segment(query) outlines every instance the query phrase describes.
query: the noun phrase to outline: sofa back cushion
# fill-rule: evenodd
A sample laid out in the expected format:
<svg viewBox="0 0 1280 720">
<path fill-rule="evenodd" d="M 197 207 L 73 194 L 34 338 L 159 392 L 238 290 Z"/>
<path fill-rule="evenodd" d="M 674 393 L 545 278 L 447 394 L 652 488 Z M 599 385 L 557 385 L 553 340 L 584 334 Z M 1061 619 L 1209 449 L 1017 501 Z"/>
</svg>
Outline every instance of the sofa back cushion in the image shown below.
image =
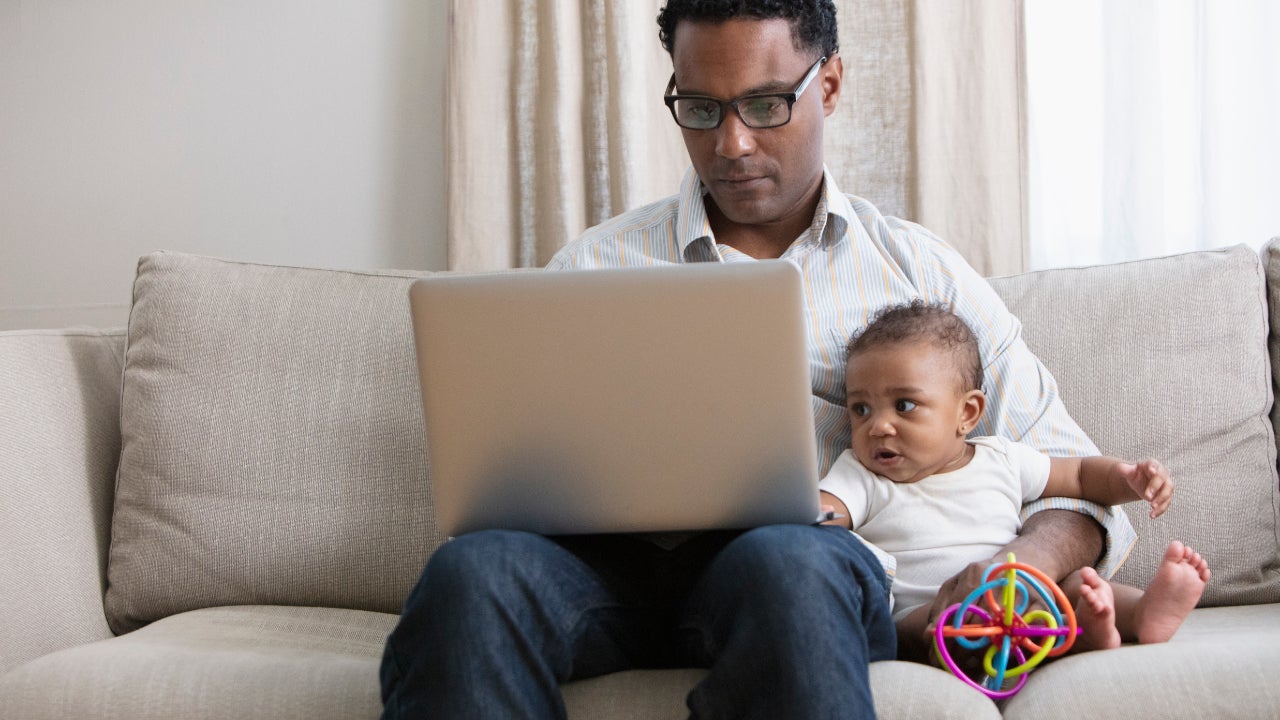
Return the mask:
<svg viewBox="0 0 1280 720">
<path fill-rule="evenodd" d="M 122 441 L 108 563 L 107 617 L 113 630 L 121 633 L 170 614 L 211 606 L 245 604 L 316 605 L 396 612 L 442 535 L 434 527 L 418 385 L 406 299 L 413 273 L 346 272 L 269 266 L 160 252 L 140 260 L 128 332 L 121 411 Z M 1048 271 L 992 280 L 1023 324 L 1026 340 L 1058 378 L 1067 406 L 1105 452 L 1126 457 L 1156 456 L 1170 464 L 1177 486 L 1173 508 L 1153 522 L 1137 504 L 1126 507 L 1141 539 L 1117 579 L 1141 586 L 1148 582 L 1168 540 L 1178 538 L 1205 552 L 1214 569 L 1204 604 L 1280 601 L 1280 559 L 1277 546 L 1277 486 L 1263 270 L 1255 252 L 1239 248 L 1117 265 Z M 1280 249 L 1268 255 L 1272 278 L 1280 278 Z M 1272 305 L 1280 305 L 1279 281 L 1272 288 Z"/>
<path fill-rule="evenodd" d="M 441 541 L 432 516 L 419 392 L 406 296 L 413 275 L 331 271 L 250 264 L 160 252 L 140 259 L 128 329 L 121 411 L 122 444 L 111 533 L 106 610 L 112 629 L 120 633 L 173 613 L 209 606 L 245 604 L 316 605 L 396 612 L 430 553 Z"/>
<path fill-rule="evenodd" d="M 1172 507 L 1164 516 L 1151 521 L 1141 502 L 1123 506 L 1139 534 L 1139 543 L 1115 579 L 1142 587 L 1149 582 L 1169 540 L 1180 539 L 1203 553 L 1214 573 L 1201 604 L 1213 605 L 1280 601 L 1280 558 L 1275 434 L 1269 416 L 1273 391 L 1267 351 L 1268 319 L 1262 267 L 1256 252 L 1242 247 L 1105 266 L 1045 271 L 992 280 L 993 284 L 1022 323 L 1026 342 L 1055 374 L 1068 409 L 1104 453 L 1134 459 L 1152 455 L 1169 466 L 1176 487 Z"/>
<path fill-rule="evenodd" d="M 1263 260 L 1267 286 L 1267 294 L 1271 324 L 1268 348 L 1272 371 L 1272 380 L 1273 394 L 1280 394 L 1280 237 L 1274 237 L 1264 246 L 1261 253 Z M 1278 450 L 1280 450 L 1280 404 L 1273 403 L 1272 412 L 1272 422 L 1276 437 Z"/>
</svg>

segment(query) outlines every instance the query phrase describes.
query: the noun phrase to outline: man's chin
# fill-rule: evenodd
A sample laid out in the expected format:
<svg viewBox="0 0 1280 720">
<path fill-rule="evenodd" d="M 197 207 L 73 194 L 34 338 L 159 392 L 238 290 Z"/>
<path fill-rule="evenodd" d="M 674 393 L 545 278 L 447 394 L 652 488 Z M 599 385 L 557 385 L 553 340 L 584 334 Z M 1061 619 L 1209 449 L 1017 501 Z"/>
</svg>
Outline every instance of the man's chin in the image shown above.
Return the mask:
<svg viewBox="0 0 1280 720">
<path fill-rule="evenodd" d="M 773 197 L 765 195 L 751 196 L 730 196 L 711 194 L 721 214 L 732 223 L 743 225 L 766 225 L 778 221 L 777 212 L 774 206 Z"/>
</svg>

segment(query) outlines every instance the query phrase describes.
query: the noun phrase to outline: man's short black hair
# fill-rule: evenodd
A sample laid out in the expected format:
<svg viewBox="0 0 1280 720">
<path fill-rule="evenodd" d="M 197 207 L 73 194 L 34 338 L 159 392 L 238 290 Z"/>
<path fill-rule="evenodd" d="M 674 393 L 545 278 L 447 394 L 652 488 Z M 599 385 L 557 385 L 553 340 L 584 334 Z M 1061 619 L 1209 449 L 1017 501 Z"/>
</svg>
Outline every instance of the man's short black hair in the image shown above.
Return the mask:
<svg viewBox="0 0 1280 720">
<path fill-rule="evenodd" d="M 918 299 L 909 303 L 886 307 L 879 311 L 865 329 L 853 335 L 846 348 L 846 359 L 866 350 L 881 346 L 909 342 L 924 341 L 952 354 L 965 392 L 975 389 L 982 390 L 983 370 L 978 341 L 968 325 L 944 305 L 929 303 Z"/>
<path fill-rule="evenodd" d="M 746 18 L 763 20 L 781 18 L 791 22 L 795 47 L 802 50 L 809 49 L 829 58 L 838 52 L 838 32 L 834 0 L 669 0 L 658 16 L 659 38 L 668 53 L 672 53 L 676 28 L 681 21 L 720 22 L 734 18 Z"/>
</svg>

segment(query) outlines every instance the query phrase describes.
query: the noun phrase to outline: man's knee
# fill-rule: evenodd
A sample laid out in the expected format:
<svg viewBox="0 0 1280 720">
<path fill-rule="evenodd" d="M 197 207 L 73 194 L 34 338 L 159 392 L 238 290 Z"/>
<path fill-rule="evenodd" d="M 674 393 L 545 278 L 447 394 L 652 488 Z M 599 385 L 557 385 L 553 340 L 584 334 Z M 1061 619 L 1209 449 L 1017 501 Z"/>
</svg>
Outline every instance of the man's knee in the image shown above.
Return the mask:
<svg viewBox="0 0 1280 720">
<path fill-rule="evenodd" d="M 761 527 L 741 534 L 717 555 L 703 578 L 696 600 L 688 609 L 690 626 L 699 629 L 707 658 L 713 659 L 737 646 L 734 639 L 743 636 L 777 638 L 768 648 L 769 656 L 791 664 L 802 661 L 793 654 L 799 648 L 834 648 L 849 645 L 849 652 L 875 660 L 891 656 L 896 643 L 882 572 L 874 559 L 867 563 L 868 551 L 847 531 L 839 528 L 790 525 Z"/>
<path fill-rule="evenodd" d="M 727 546 L 715 563 L 722 565 L 726 576 L 739 578 L 744 585 L 761 591 L 805 595 L 836 582 L 842 588 L 859 593 L 863 578 L 854 570 L 862 566 L 857 556 L 860 549 L 856 545 L 857 541 L 837 529 L 797 525 L 774 525 L 754 529 L 744 533 Z"/>
<path fill-rule="evenodd" d="M 492 530 L 466 534 L 450 540 L 438 548 L 429 560 L 405 608 L 424 601 L 437 592 L 445 592 L 451 597 L 474 597 L 502 593 L 502 586 L 520 582 L 522 571 L 530 571 L 533 560 L 548 542 L 545 538 L 527 533 L 498 530 Z"/>
<path fill-rule="evenodd" d="M 428 562 L 427 569 L 430 573 L 448 575 L 469 573 L 508 556 L 512 552 L 536 539 L 525 533 L 500 530 L 489 530 L 464 535 L 451 539 L 439 547 Z"/>
<path fill-rule="evenodd" d="M 800 525 L 769 525 L 746 531 L 727 546 L 725 557 L 736 561 L 767 568 L 788 569 L 798 565 L 813 566 L 837 562 L 837 557 L 848 553 L 844 537 L 830 528 Z"/>
</svg>

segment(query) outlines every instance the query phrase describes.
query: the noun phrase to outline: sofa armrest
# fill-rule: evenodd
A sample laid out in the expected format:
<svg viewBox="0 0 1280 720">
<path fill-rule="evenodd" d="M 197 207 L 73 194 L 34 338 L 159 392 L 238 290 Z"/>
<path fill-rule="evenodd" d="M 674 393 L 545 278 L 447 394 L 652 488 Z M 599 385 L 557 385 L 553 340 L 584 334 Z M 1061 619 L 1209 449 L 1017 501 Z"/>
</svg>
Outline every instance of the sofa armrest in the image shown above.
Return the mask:
<svg viewBox="0 0 1280 720">
<path fill-rule="evenodd" d="M 120 447 L 119 415 L 124 331 L 67 330 L 0 332 L 0 549 L 0 675 L 29 660 L 59 649 L 111 637 L 102 608 L 114 478 Z"/>
</svg>

